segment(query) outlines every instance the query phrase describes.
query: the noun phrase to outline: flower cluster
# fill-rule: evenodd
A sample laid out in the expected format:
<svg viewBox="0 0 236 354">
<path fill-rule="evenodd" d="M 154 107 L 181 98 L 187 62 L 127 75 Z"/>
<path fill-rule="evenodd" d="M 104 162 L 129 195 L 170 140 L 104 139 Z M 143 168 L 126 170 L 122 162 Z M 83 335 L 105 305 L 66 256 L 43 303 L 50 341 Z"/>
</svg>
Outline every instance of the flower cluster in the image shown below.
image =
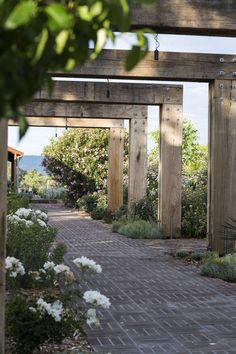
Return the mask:
<svg viewBox="0 0 236 354">
<path fill-rule="evenodd" d="M 84 293 L 83 298 L 86 302 L 94 305 L 95 306 L 100 306 L 104 308 L 104 309 L 108 309 L 109 308 L 111 304 L 109 298 L 97 291 L 93 291 L 89 290 Z"/>
<path fill-rule="evenodd" d="M 34 313 L 37 313 L 39 310 L 40 315 L 44 315 L 46 313 L 50 316 L 57 322 L 61 321 L 63 314 L 64 308 L 63 310 L 63 305 L 61 301 L 57 300 L 52 303 L 49 303 L 45 301 L 41 298 L 39 298 L 36 303 L 36 308 L 34 307 L 29 307 L 29 310 Z"/>
<path fill-rule="evenodd" d="M 19 208 L 15 213 L 15 214 L 8 215 L 8 222 L 15 223 L 13 224 L 23 223 L 28 227 L 32 226 L 36 221 L 41 227 L 47 227 L 47 223 L 48 219 L 47 214 L 39 210 L 34 211 L 33 209 Z"/>
<path fill-rule="evenodd" d="M 8 272 L 10 277 L 15 278 L 19 275 L 23 275 L 25 274 L 25 270 L 24 267 L 20 261 L 14 257 L 10 257 L 8 256 L 5 261 L 5 267 Z"/>
<path fill-rule="evenodd" d="M 89 259 L 86 257 L 82 256 L 82 257 L 74 259 L 73 262 L 78 268 L 79 266 L 82 270 L 85 269 L 89 269 L 97 273 L 101 273 L 102 271 L 102 267 L 93 260 Z"/>
<path fill-rule="evenodd" d="M 88 325 L 92 325 L 99 326 L 100 323 L 97 317 L 96 310 L 97 309 L 92 308 L 88 310 L 86 316 L 86 322 Z"/>
</svg>

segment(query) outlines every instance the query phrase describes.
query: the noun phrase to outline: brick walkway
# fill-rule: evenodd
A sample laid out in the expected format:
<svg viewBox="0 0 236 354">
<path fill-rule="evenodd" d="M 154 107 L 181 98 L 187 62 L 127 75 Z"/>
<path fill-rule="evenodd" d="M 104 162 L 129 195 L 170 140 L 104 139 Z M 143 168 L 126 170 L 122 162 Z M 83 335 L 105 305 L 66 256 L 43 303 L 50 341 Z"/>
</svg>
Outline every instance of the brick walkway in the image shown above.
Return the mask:
<svg viewBox="0 0 236 354">
<path fill-rule="evenodd" d="M 88 339 L 96 352 L 116 354 L 154 354 L 220 353 L 225 354 L 236 353 L 236 286 L 216 279 L 205 278 L 200 276 L 197 269 L 173 258 L 165 254 L 162 247 L 151 247 L 141 241 L 128 239 L 123 236 L 111 233 L 109 228 L 98 222 L 79 217 L 77 213 L 57 207 L 44 206 L 49 210 L 50 222 L 60 230 L 59 239 L 63 240 L 68 246 L 69 251 L 65 260 L 76 272 L 71 260 L 79 256 L 84 255 L 97 261 L 103 268 L 103 273 L 99 275 L 91 275 L 90 282 L 91 289 L 100 291 L 111 299 L 112 306 L 109 311 L 104 310 L 100 311 L 101 329 L 86 328 Z"/>
</svg>

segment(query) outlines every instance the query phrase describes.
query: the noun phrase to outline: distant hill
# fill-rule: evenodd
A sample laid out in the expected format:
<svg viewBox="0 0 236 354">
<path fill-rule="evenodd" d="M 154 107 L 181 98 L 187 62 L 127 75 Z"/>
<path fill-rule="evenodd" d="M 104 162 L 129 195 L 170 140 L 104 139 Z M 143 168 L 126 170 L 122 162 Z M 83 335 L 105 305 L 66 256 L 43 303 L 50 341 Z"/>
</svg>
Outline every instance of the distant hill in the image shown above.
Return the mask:
<svg viewBox="0 0 236 354">
<path fill-rule="evenodd" d="M 26 171 L 37 170 L 40 174 L 44 175 L 48 175 L 47 174 L 41 164 L 43 159 L 43 156 L 33 155 L 25 155 L 27 156 L 23 156 L 20 160 L 19 165 L 20 168 Z"/>
</svg>

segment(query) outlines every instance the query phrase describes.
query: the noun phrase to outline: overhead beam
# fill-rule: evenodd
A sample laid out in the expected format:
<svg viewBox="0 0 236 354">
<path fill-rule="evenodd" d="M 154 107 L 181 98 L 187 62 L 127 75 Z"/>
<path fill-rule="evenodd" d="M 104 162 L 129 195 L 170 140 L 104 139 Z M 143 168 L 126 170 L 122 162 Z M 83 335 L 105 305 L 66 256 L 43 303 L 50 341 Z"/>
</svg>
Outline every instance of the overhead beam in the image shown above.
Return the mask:
<svg viewBox="0 0 236 354">
<path fill-rule="evenodd" d="M 73 128 L 124 128 L 124 121 L 121 119 L 111 119 L 91 118 L 93 119 L 85 118 L 70 118 L 46 117 L 28 117 L 27 119 L 29 126 L 34 127 L 59 127 L 66 128 L 64 127 Z M 8 123 L 9 126 L 18 126 L 18 123 L 12 120 L 9 120 Z"/>
<path fill-rule="evenodd" d="M 55 102 L 35 102 L 28 104 L 22 108 L 22 112 L 28 117 L 52 117 L 75 118 L 94 118 L 125 119 L 133 119 L 131 118 L 141 119 L 146 118 L 146 106 L 136 105 L 115 105 L 85 103 L 65 102 L 67 103 L 58 102 L 56 105 Z"/>
<path fill-rule="evenodd" d="M 221 36 L 236 37 L 236 4 L 235 0 L 182 0 L 158 0 L 156 4 L 148 8 L 140 5 L 133 6 L 132 17 L 132 28 L 150 27 L 157 33 L 183 34 L 190 35 Z"/>
<path fill-rule="evenodd" d="M 175 104 L 182 104 L 183 96 L 183 85 L 166 85 L 140 84 L 118 83 L 92 82 L 59 81 L 54 81 L 53 91 L 51 95 L 48 94 L 48 89 L 45 87 L 34 96 L 34 101 L 52 101 L 61 102 L 61 101 L 90 103 L 123 104 L 148 105 Z"/>
<path fill-rule="evenodd" d="M 143 60 L 132 70 L 128 72 L 124 70 L 124 62 L 128 52 L 121 50 L 104 50 L 98 58 L 92 62 L 88 62 L 84 67 L 76 67 L 73 72 L 69 73 L 61 72 L 54 72 L 53 76 L 57 77 L 62 76 L 66 77 L 95 78 L 104 78 L 152 80 L 160 80 L 204 82 L 208 82 L 217 79 L 233 79 L 236 74 L 236 55 L 212 54 L 187 53 L 163 52 L 159 52 L 159 60 L 155 62 L 153 52 L 149 52 Z"/>
</svg>

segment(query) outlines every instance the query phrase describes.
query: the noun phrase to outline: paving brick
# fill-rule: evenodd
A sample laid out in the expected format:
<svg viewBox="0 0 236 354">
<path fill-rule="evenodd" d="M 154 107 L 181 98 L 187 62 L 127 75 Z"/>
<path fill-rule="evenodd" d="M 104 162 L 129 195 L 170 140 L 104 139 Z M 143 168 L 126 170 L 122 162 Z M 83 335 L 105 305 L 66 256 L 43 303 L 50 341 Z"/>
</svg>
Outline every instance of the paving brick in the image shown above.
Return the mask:
<svg viewBox="0 0 236 354">
<path fill-rule="evenodd" d="M 82 255 L 92 258 L 102 266 L 103 270 L 102 274 L 98 275 L 91 274 L 88 284 L 92 289 L 100 291 L 111 299 L 112 305 L 110 311 L 98 310 L 101 317 L 101 328 L 92 328 L 87 325 L 85 329 L 88 335 L 88 339 L 96 352 L 102 354 L 202 354 L 236 354 L 236 286 L 217 279 L 201 277 L 196 268 L 185 264 L 167 255 L 166 251 L 176 249 L 179 243 L 185 248 L 191 247 L 204 248 L 204 242 L 198 240 L 192 241 L 163 240 L 151 241 L 133 240 L 111 232 L 109 227 L 99 222 L 80 217 L 77 212 L 61 208 L 60 206 L 42 205 L 48 210 L 51 224 L 59 228 L 58 239 L 64 241 L 68 247 L 66 262 L 77 272 L 71 260 Z"/>
</svg>

